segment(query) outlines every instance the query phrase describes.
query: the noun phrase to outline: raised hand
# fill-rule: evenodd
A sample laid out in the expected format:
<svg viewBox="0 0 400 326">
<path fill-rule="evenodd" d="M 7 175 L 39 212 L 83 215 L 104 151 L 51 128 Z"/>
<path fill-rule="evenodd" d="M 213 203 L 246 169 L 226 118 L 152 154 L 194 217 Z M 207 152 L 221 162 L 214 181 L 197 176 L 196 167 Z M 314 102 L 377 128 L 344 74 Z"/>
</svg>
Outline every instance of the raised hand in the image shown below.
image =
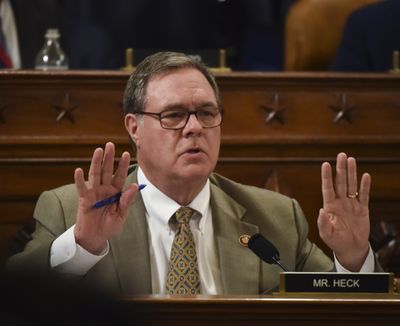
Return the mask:
<svg viewBox="0 0 400 326">
<path fill-rule="evenodd" d="M 344 153 L 340 153 L 337 157 L 335 183 L 333 182 L 332 171 L 330 164 L 326 162 L 322 164 L 321 170 L 322 182 L 323 207 L 319 213 L 318 222 L 319 234 L 322 239 L 335 253 L 336 257 L 344 268 L 354 272 L 359 271 L 365 260 L 369 250 L 369 245 L 368 241 L 370 229 L 369 210 L 368 206 L 371 181 L 371 177 L 368 173 L 364 173 L 361 178 L 360 187 L 358 189 L 356 159 L 349 157 Z"/>
<path fill-rule="evenodd" d="M 120 231 L 128 215 L 129 208 L 133 201 L 138 189 L 137 185 L 131 184 L 123 189 L 127 175 L 128 168 L 130 163 L 130 155 L 127 151 L 123 153 L 120 160 L 115 174 L 113 174 L 114 166 L 115 146 L 110 142 L 106 144 L 105 149 L 97 148 L 94 152 L 92 158 L 88 176 L 88 182 L 85 182 L 84 173 L 80 167 L 75 170 L 74 177 L 79 199 L 76 224 L 75 229 L 75 238 L 77 243 L 90 252 L 96 255 L 105 249 L 107 240 L 109 239 Z M 94 204 L 99 201 L 114 195 L 123 190 L 120 200 L 115 203 L 99 208 L 94 208 Z"/>
</svg>

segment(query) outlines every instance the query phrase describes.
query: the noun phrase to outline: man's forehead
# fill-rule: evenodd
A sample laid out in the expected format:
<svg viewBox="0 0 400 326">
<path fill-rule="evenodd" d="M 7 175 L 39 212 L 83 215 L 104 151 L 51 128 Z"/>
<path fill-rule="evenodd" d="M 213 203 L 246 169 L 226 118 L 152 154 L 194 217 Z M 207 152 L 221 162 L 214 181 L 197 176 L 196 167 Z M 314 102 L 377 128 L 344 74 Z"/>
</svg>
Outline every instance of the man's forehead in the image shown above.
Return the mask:
<svg viewBox="0 0 400 326">
<path fill-rule="evenodd" d="M 215 99 L 215 94 L 214 90 L 207 79 L 205 77 L 199 70 L 192 68 L 188 68 L 186 69 L 178 69 L 153 76 L 147 83 L 146 93 L 147 97 L 154 97 L 167 96 L 171 93 L 183 94 L 180 90 L 188 89 L 190 92 L 191 88 L 195 94 L 205 94 L 209 93 Z"/>
<path fill-rule="evenodd" d="M 197 76 L 202 77 L 206 80 L 207 80 L 203 74 L 202 73 L 202 72 L 195 68 L 191 67 L 182 67 L 184 68 L 169 69 L 159 72 L 151 76 L 148 80 L 148 85 L 153 82 L 158 82 L 162 81 L 171 77 L 180 76 L 189 74 L 194 75 L 199 75 Z"/>
</svg>

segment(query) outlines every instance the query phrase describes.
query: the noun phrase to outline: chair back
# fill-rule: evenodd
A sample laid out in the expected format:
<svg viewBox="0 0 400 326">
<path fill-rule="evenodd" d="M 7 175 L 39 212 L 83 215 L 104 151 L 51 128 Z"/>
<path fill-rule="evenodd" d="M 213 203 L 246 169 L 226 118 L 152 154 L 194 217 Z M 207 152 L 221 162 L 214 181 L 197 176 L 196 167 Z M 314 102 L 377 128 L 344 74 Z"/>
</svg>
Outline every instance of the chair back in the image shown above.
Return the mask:
<svg viewBox="0 0 400 326">
<path fill-rule="evenodd" d="M 285 43 L 284 70 L 293 71 L 320 71 L 327 70 L 330 64 L 333 59 L 341 39 L 344 26 L 349 15 L 355 10 L 365 5 L 382 0 L 298 0 L 290 9 L 286 18 L 285 25 Z"/>
</svg>

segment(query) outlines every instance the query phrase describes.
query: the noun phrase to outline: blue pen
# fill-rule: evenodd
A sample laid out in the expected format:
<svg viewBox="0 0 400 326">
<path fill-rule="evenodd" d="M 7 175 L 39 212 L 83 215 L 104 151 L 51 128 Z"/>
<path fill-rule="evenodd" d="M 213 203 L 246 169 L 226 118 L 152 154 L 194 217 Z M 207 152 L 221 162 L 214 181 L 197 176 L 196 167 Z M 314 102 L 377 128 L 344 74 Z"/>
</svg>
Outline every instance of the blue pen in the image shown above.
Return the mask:
<svg viewBox="0 0 400 326">
<path fill-rule="evenodd" d="M 101 208 L 108 205 L 118 202 L 122 194 L 122 192 L 118 192 L 118 193 L 112 196 L 105 199 L 101 200 L 97 202 L 93 205 L 93 208 Z M 146 187 L 146 184 L 141 184 L 137 187 L 139 191 Z"/>
</svg>

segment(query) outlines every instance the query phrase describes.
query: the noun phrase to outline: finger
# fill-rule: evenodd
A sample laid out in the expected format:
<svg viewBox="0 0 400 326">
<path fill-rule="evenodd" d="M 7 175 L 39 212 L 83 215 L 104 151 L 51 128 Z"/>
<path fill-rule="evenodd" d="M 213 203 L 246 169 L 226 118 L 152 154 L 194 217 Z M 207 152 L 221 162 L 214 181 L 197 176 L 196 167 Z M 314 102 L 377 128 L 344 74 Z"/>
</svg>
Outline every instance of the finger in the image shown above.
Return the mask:
<svg viewBox="0 0 400 326">
<path fill-rule="evenodd" d="M 88 178 L 89 185 L 91 188 L 99 186 L 101 181 L 101 169 L 103 153 L 103 149 L 101 148 L 96 148 L 93 154 L 89 171 Z"/>
<path fill-rule="evenodd" d="M 104 185 L 110 185 L 112 181 L 113 175 L 114 166 L 115 148 L 114 144 L 110 142 L 108 142 L 105 146 L 104 154 L 103 158 L 101 176 L 101 183 Z"/>
<path fill-rule="evenodd" d="M 347 194 L 345 195 L 353 195 L 357 193 L 357 172 L 356 161 L 353 157 L 349 157 L 347 160 Z"/>
<path fill-rule="evenodd" d="M 87 191 L 88 189 L 86 185 L 84 177 L 84 173 L 82 169 L 81 168 L 77 168 L 76 170 L 75 168 L 74 176 L 75 184 L 79 197 L 83 197 Z"/>
<path fill-rule="evenodd" d="M 127 179 L 127 174 L 130 162 L 130 155 L 128 152 L 124 152 L 122 155 L 118 165 L 118 167 L 112 181 L 113 185 L 118 189 L 122 189 L 125 183 L 126 177 Z"/>
<path fill-rule="evenodd" d="M 340 153 L 337 155 L 336 170 L 336 176 L 335 183 L 336 187 L 335 188 L 337 197 L 342 198 L 347 196 L 347 157 L 345 153 Z"/>
<path fill-rule="evenodd" d="M 371 177 L 368 173 L 364 173 L 361 179 L 360 185 L 359 196 L 359 200 L 362 205 L 367 206 L 368 206 L 369 200 L 369 196 L 371 184 Z"/>
<path fill-rule="evenodd" d="M 333 186 L 332 173 L 332 169 L 330 164 L 326 162 L 324 162 L 321 167 L 322 192 L 323 202 L 324 208 L 329 203 L 334 201 L 336 197 L 335 191 Z"/>
<path fill-rule="evenodd" d="M 324 209 L 320 209 L 319 214 L 317 221 L 317 222 L 320 238 L 325 241 L 331 238 L 333 231 L 334 216 L 331 214 L 327 213 Z"/>
</svg>

